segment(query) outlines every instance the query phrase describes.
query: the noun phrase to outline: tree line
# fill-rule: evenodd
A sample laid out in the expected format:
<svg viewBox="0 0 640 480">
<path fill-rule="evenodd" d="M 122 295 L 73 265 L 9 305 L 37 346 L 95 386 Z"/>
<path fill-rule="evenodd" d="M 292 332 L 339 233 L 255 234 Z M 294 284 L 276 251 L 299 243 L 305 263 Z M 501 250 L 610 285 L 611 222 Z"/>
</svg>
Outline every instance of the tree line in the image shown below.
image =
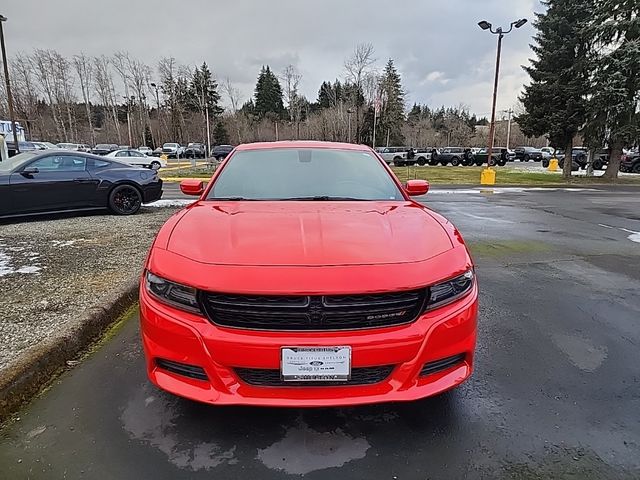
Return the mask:
<svg viewBox="0 0 640 480">
<path fill-rule="evenodd" d="M 379 69 L 372 44 L 360 44 L 343 60 L 344 78 L 322 81 L 315 99 L 307 99 L 300 91 L 302 76 L 295 66 L 289 65 L 280 72 L 275 72 L 266 64 L 259 71 L 253 96 L 246 101 L 228 77 L 218 80 L 206 62 L 196 67 L 185 66 L 173 57 L 163 58 L 155 65 L 151 66 L 125 52 L 93 57 L 81 54 L 68 58 L 51 49 L 39 49 L 10 58 L 10 76 L 17 120 L 26 128 L 30 139 L 96 144 L 109 143 L 156 146 L 166 142 L 206 141 L 206 117 L 210 120 L 212 144 L 287 139 L 312 139 L 386 145 L 410 145 L 418 147 L 456 145 L 469 146 L 485 143 L 486 137 L 476 131 L 476 121 L 481 124 L 487 120 L 478 119 L 463 105 L 433 109 L 416 103 L 405 115 L 405 93 L 399 72 L 391 58 Z M 5 89 L 3 80 L 0 84 L 0 116 L 8 118 Z M 226 110 L 222 107 L 223 97 L 228 106 Z"/>
<path fill-rule="evenodd" d="M 636 0 L 541 0 L 547 10 L 536 15 L 535 25 L 537 32 L 532 47 L 535 57 L 526 69 L 531 79 L 520 98 L 525 111 L 516 119 L 527 135 L 543 135 L 549 138 L 551 144 L 564 150 L 569 159 L 576 135 L 581 134 L 585 145 L 594 149 L 609 148 L 610 161 L 604 176 L 610 180 L 617 177 L 623 148 L 637 147 L 640 136 L 640 3 Z M 571 162 L 565 162 L 563 173 L 565 177 L 571 176 Z"/>
</svg>

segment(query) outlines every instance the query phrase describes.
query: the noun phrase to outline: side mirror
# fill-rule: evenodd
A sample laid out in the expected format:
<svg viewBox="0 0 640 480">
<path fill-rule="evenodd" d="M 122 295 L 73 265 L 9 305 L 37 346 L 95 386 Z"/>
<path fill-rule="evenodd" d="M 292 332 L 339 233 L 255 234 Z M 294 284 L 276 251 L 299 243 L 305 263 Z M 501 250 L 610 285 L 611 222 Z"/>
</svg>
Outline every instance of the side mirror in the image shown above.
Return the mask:
<svg viewBox="0 0 640 480">
<path fill-rule="evenodd" d="M 204 182 L 200 180 L 187 179 L 180 182 L 180 188 L 182 192 L 187 195 L 198 196 L 202 195 L 205 189 Z"/>
<path fill-rule="evenodd" d="M 418 196 L 426 194 L 429 190 L 429 183 L 425 180 L 408 180 L 405 186 L 405 191 L 408 195 L 413 196 Z"/>
<path fill-rule="evenodd" d="M 20 173 L 24 176 L 26 177 L 39 173 L 39 169 L 35 167 L 25 167 Z"/>
</svg>

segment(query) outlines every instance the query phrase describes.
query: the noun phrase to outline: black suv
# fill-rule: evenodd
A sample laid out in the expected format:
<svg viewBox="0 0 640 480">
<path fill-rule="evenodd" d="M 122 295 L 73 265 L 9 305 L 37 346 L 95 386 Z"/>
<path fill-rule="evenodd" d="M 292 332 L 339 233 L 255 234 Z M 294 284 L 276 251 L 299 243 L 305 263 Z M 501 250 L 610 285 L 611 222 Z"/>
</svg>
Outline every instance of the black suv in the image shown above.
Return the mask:
<svg viewBox="0 0 640 480">
<path fill-rule="evenodd" d="M 215 158 L 217 160 L 223 160 L 234 148 L 234 146 L 230 145 L 218 145 L 212 148 L 211 156 Z"/>
<path fill-rule="evenodd" d="M 450 163 L 454 166 L 462 165 L 465 155 L 465 149 L 461 147 L 447 147 L 441 149 L 434 153 L 432 153 L 431 158 L 429 162 L 430 165 L 436 165 L 439 163 L 444 166 Z"/>
<path fill-rule="evenodd" d="M 636 151 L 637 152 L 631 152 L 623 155 L 621 161 L 620 167 L 620 171 L 625 172 L 636 173 L 640 173 L 640 152 Z"/>
<path fill-rule="evenodd" d="M 186 148 L 184 152 L 184 158 L 206 158 L 206 146 L 201 143 L 189 143 Z"/>
<path fill-rule="evenodd" d="M 514 149 L 515 153 L 515 158 L 521 161 L 528 162 L 529 160 L 538 161 L 542 161 L 543 157 L 542 151 L 533 147 L 529 147 L 521 146 Z"/>
</svg>

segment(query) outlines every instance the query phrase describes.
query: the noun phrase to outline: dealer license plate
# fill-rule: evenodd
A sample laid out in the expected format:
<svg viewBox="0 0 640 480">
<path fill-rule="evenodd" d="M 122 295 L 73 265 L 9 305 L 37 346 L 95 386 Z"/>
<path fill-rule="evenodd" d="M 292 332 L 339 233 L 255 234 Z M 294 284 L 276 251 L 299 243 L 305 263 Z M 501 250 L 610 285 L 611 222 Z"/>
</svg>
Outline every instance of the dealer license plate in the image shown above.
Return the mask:
<svg viewBox="0 0 640 480">
<path fill-rule="evenodd" d="M 281 352 L 281 376 L 284 381 L 345 381 L 350 379 L 351 367 L 351 346 L 337 346 L 335 347 L 282 347 Z"/>
</svg>

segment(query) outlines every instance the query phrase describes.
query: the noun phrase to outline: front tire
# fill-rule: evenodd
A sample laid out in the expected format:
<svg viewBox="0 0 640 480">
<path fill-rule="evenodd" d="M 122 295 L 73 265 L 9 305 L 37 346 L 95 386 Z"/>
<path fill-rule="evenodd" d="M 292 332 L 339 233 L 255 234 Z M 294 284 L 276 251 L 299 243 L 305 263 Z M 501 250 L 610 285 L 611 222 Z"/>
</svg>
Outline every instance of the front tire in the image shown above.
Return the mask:
<svg viewBox="0 0 640 480">
<path fill-rule="evenodd" d="M 451 165 L 454 166 L 459 166 L 460 164 L 460 159 L 457 157 L 453 157 L 451 160 Z"/>
<path fill-rule="evenodd" d="M 402 161 L 401 157 L 395 157 L 393 161 L 394 165 L 398 167 L 404 166 L 404 162 Z"/>
<path fill-rule="evenodd" d="M 640 162 L 636 162 L 631 169 L 632 174 L 633 173 L 640 174 Z"/>
<path fill-rule="evenodd" d="M 423 157 L 419 157 L 417 160 L 417 164 L 420 166 L 424 166 L 428 163 L 427 162 L 426 158 Z"/>
<path fill-rule="evenodd" d="M 528 162 L 530 159 L 529 155 L 524 155 L 523 160 L 524 162 Z"/>
<path fill-rule="evenodd" d="M 161 168 L 161 163 L 157 161 L 152 161 L 150 165 L 152 169 L 157 169 Z"/>
<path fill-rule="evenodd" d="M 121 215 L 132 215 L 138 212 L 142 204 L 142 195 L 139 189 L 130 184 L 124 184 L 116 186 L 110 193 L 108 200 L 108 207 L 114 214 Z"/>
</svg>

